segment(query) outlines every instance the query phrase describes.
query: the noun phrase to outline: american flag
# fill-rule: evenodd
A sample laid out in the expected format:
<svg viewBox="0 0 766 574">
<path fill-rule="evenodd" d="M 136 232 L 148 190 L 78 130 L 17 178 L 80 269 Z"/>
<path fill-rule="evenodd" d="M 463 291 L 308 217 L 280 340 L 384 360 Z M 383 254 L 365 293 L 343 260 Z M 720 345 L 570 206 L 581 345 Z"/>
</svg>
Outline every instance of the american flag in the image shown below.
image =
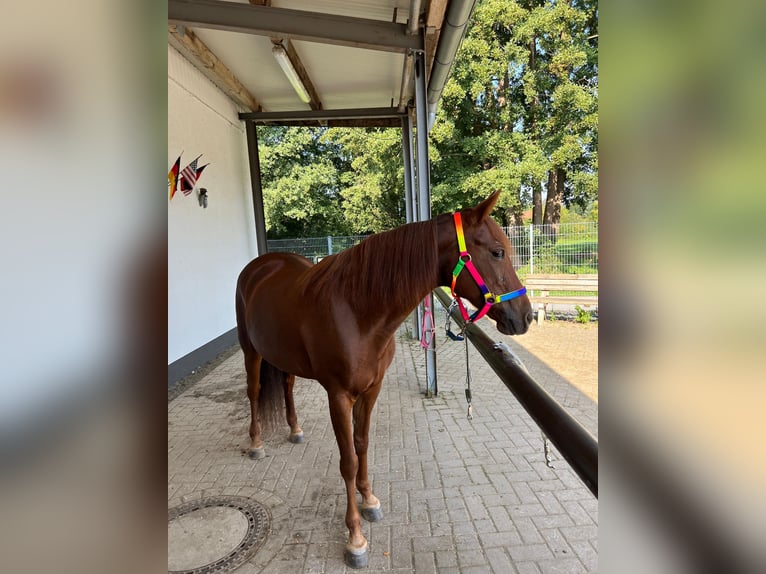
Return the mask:
<svg viewBox="0 0 766 574">
<path fill-rule="evenodd" d="M 185 196 L 187 196 L 191 193 L 196 183 L 198 175 L 197 170 L 197 162 L 201 155 L 200 155 L 183 169 L 181 173 L 183 177 L 181 188 Z"/>
</svg>

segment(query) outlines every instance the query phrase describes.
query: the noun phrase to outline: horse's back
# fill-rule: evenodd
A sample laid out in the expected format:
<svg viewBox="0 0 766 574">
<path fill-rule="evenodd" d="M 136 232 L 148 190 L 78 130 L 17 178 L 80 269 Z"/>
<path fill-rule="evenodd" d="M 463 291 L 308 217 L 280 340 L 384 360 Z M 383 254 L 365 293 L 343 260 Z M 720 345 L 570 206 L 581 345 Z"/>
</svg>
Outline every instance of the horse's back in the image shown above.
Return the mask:
<svg viewBox="0 0 766 574">
<path fill-rule="evenodd" d="M 296 278 L 314 265 L 304 257 L 290 253 L 268 253 L 254 259 L 244 267 L 238 278 L 237 289 L 239 293 L 244 294 L 275 274 L 292 275 Z"/>
</svg>

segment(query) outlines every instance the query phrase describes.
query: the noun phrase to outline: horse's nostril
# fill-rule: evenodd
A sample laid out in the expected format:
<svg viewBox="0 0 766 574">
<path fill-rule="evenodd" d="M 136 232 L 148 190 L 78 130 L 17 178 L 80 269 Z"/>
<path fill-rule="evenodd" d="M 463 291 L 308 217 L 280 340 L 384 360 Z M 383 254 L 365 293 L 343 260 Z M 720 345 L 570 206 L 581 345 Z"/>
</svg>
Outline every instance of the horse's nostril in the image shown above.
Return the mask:
<svg viewBox="0 0 766 574">
<path fill-rule="evenodd" d="M 531 309 L 526 315 L 525 318 L 526 324 L 527 326 L 531 324 L 534 319 L 534 313 Z"/>
</svg>

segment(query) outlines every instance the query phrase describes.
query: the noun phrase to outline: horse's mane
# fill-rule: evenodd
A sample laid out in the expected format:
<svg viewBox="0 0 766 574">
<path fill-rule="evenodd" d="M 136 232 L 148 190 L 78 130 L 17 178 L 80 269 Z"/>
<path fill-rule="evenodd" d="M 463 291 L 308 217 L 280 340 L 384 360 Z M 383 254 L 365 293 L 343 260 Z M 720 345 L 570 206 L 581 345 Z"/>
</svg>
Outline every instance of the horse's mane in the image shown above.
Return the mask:
<svg viewBox="0 0 766 574">
<path fill-rule="evenodd" d="M 357 311 L 362 312 L 371 306 L 382 305 L 391 308 L 411 310 L 416 304 L 436 283 L 438 276 L 438 260 L 435 221 L 408 224 L 389 231 L 372 235 L 357 245 L 337 254 L 324 259 L 304 275 L 304 289 L 310 289 L 322 299 L 341 296 Z"/>
</svg>

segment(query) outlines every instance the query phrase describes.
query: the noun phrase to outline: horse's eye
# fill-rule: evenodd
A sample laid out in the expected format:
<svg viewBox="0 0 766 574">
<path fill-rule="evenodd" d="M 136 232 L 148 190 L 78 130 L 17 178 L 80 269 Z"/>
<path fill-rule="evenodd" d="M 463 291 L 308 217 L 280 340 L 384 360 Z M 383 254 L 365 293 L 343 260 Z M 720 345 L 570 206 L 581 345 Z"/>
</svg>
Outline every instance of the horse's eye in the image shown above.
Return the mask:
<svg viewBox="0 0 766 574">
<path fill-rule="evenodd" d="M 505 253 L 503 249 L 496 249 L 492 250 L 492 255 L 497 259 L 504 259 L 505 255 Z"/>
</svg>

